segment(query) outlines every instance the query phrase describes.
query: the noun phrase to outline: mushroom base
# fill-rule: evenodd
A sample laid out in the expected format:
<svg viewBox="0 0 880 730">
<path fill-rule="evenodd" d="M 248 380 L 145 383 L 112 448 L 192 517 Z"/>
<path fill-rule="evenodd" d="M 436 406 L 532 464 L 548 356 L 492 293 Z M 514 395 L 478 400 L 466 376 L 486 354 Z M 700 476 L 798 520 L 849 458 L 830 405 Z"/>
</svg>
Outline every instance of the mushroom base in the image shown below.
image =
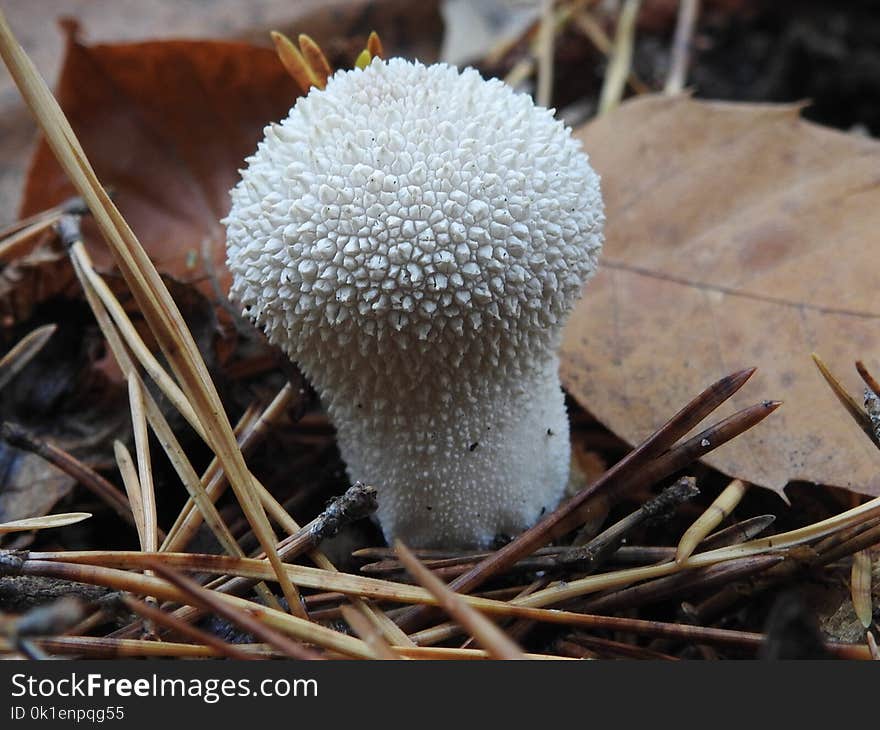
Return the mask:
<svg viewBox="0 0 880 730">
<path fill-rule="evenodd" d="M 446 393 L 446 402 L 426 403 L 416 394 L 382 392 L 386 407 L 376 411 L 368 398 L 330 404 L 329 411 L 337 427 L 339 444 L 350 478 L 372 485 L 378 490 L 378 518 L 387 541 L 400 539 L 411 547 L 486 548 L 499 536 L 513 536 L 528 528 L 560 502 L 568 479 L 570 451 L 569 426 L 559 379 L 557 358 L 552 358 L 532 373 L 490 383 L 466 384 L 459 393 Z"/>
</svg>

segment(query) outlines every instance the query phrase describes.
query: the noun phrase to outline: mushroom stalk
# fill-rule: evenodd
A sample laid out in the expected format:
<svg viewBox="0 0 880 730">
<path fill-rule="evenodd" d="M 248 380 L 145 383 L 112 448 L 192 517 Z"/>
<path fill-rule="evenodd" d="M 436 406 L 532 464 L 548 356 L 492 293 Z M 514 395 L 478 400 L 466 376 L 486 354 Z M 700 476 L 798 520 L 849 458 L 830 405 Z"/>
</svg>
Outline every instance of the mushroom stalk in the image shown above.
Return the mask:
<svg viewBox="0 0 880 730">
<path fill-rule="evenodd" d="M 557 504 L 567 483 L 569 463 L 568 423 L 558 376 L 557 350 L 564 322 L 596 264 L 604 220 L 598 178 L 568 130 L 546 110 L 496 80 L 484 81 L 475 71 L 376 59 L 366 69 L 335 73 L 325 88 L 300 99 L 283 122 L 270 126 L 232 194 L 233 205 L 227 220 L 229 265 L 233 273 L 232 298 L 298 363 L 320 394 L 338 431 L 338 442 L 351 478 L 378 487 L 378 518 L 387 539 L 400 538 L 412 546 L 487 546 L 499 535 L 516 535 Z"/>
<path fill-rule="evenodd" d="M 441 358 L 424 363 L 419 379 L 397 380 L 373 371 L 371 378 L 365 378 L 357 397 L 330 398 L 328 405 L 331 418 L 338 425 L 339 445 L 351 477 L 367 475 L 380 485 L 379 519 L 387 538 L 398 537 L 416 547 L 459 545 L 485 547 L 497 536 L 514 536 L 535 522 L 542 513 L 553 509 L 561 498 L 569 473 L 569 427 L 557 372 L 558 360 L 553 354 L 524 368 L 494 366 L 477 350 L 460 365 L 450 365 Z"/>
</svg>

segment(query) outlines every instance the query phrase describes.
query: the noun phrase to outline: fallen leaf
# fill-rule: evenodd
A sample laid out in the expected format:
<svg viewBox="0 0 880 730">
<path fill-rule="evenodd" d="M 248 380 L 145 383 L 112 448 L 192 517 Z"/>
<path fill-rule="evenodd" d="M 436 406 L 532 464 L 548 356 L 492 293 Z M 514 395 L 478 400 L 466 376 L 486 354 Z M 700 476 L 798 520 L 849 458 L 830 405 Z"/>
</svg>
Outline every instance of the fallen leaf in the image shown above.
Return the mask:
<svg viewBox="0 0 880 730">
<path fill-rule="evenodd" d="M 39 456 L 23 452 L 0 441 L 0 474 L 4 483 L 0 491 L 0 521 L 13 521 L 21 519 L 28 519 L 46 514 L 54 507 L 57 502 L 67 495 L 76 483 L 74 479 L 50 465 Z"/>
<path fill-rule="evenodd" d="M 71 272 L 66 250 L 58 243 L 57 238 L 52 232 L 47 231 L 33 248 L 1 268 L 0 273 L 0 314 L 6 323 L 26 321 L 32 316 L 35 308 L 42 302 L 65 291 L 72 282 Z"/>
<path fill-rule="evenodd" d="M 607 215 L 606 246 L 598 275 L 588 286 L 566 329 L 561 354 L 563 382 L 572 395 L 615 433 L 633 444 L 643 439 L 705 385 L 734 370 L 754 364 L 760 370 L 733 399 L 727 414 L 765 397 L 786 401 L 772 418 L 704 459 L 723 473 L 781 492 L 789 481 L 801 480 L 837 486 L 865 494 L 880 495 L 880 453 L 841 407 L 814 366 L 810 354 L 817 351 L 854 395 L 862 392 L 852 362 L 860 357 L 876 366 L 880 360 L 880 311 L 876 233 L 880 224 L 880 142 L 833 131 L 801 120 L 796 106 L 702 103 L 687 98 L 643 97 L 594 122 L 578 133 L 602 180 Z"/>
</svg>

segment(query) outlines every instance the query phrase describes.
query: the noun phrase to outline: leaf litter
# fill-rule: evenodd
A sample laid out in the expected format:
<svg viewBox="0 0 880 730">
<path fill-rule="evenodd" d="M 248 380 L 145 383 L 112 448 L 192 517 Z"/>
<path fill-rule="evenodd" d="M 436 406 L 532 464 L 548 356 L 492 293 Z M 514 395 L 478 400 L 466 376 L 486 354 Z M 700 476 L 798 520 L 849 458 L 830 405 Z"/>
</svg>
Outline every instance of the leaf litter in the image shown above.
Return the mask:
<svg viewBox="0 0 880 730">
<path fill-rule="evenodd" d="M 8 650 L 33 656 L 36 652 L 81 656 L 122 656 L 123 655 L 159 656 L 237 656 L 237 650 L 264 657 L 279 653 L 319 654 L 327 659 L 338 655 L 476 658 L 485 655 L 472 647 L 471 639 L 462 644 L 456 638 L 463 630 L 455 624 L 445 623 L 442 615 L 426 608 L 440 600 L 454 615 L 471 616 L 469 611 L 475 608 L 508 630 L 510 639 L 468 619 L 465 620 L 479 642 L 481 639 L 491 655 L 518 656 L 522 647 L 529 658 L 561 655 L 580 657 L 628 655 L 648 658 L 693 653 L 692 646 L 712 646 L 714 652 L 738 656 L 752 654 L 773 638 L 750 630 L 747 621 L 736 629 L 722 628 L 716 622 L 737 606 L 737 598 L 724 598 L 724 589 L 715 597 L 713 592 L 719 576 L 728 576 L 725 589 L 750 584 L 754 596 L 772 596 L 778 587 L 785 586 L 800 569 L 820 570 L 827 563 L 858 554 L 857 563 L 862 567 L 853 573 L 859 595 L 858 611 L 863 620 L 868 610 L 863 552 L 880 539 L 877 534 L 880 507 L 872 501 L 841 510 L 833 508 L 802 528 L 802 521 L 790 527 L 778 524 L 773 538 L 757 538 L 772 522 L 765 513 L 751 518 L 740 503 L 741 493 L 724 508 L 724 521 L 716 533 L 694 547 L 688 546 L 678 563 L 674 559 L 674 545 L 649 545 L 658 536 L 658 526 L 635 517 L 640 509 L 631 512 L 660 484 L 685 468 L 697 472 L 701 484 L 718 483 L 717 472 L 703 470 L 692 462 L 698 458 L 717 466 L 729 451 L 741 450 L 740 441 L 751 436 L 759 442 L 772 441 L 772 423 L 786 412 L 784 407 L 753 432 L 751 429 L 778 406 L 769 400 L 750 406 L 759 396 L 745 394 L 744 385 L 751 375 L 750 369 L 720 380 L 694 399 L 692 395 L 709 381 L 754 361 L 748 356 L 746 362 L 716 360 L 713 367 L 685 366 L 686 376 L 677 381 L 658 367 L 647 375 L 640 372 L 629 386 L 632 394 L 636 385 L 640 386 L 638 397 L 630 397 L 626 404 L 637 417 L 617 429 L 608 416 L 602 414 L 594 393 L 587 400 L 584 382 L 596 375 L 588 359 L 590 353 L 581 352 L 584 342 L 577 341 L 574 355 L 564 353 L 568 369 L 566 382 L 572 395 L 582 399 L 591 412 L 632 443 L 643 443 L 620 462 L 620 456 L 627 452 L 622 442 L 614 440 L 585 412 L 576 413 L 575 450 L 579 462 L 602 473 L 604 463 L 617 464 L 596 478 L 588 479 L 572 501 L 501 550 L 490 555 L 467 554 L 455 556 L 455 563 L 436 563 L 451 558 L 442 554 L 406 554 L 407 565 L 415 572 L 409 577 L 394 553 L 382 553 L 382 548 L 364 547 L 359 553 L 363 560 L 370 554 L 385 557 L 392 580 L 364 578 L 351 571 L 355 567 L 346 554 L 352 547 L 334 550 L 333 541 L 320 542 L 309 536 L 308 527 L 300 527 L 287 513 L 272 507 L 272 501 L 264 502 L 273 518 L 290 536 L 280 541 L 275 549 L 290 550 L 293 545 L 310 545 L 307 561 L 315 564 L 315 569 L 297 562 L 284 569 L 297 592 L 284 591 L 297 604 L 302 592 L 304 614 L 291 616 L 273 595 L 264 594 L 257 600 L 248 591 L 278 577 L 277 562 L 274 568 L 264 560 L 248 560 L 234 555 L 229 558 L 199 553 L 133 553 L 103 548 L 76 552 L 40 537 L 40 544 L 30 551 L 5 552 L 0 560 L 0 588 L 9 581 L 36 580 L 41 589 L 30 594 L 48 600 L 71 581 L 131 592 L 136 595 L 157 597 L 185 605 L 176 609 L 170 603 L 159 609 L 167 619 L 160 623 L 166 640 L 159 644 L 144 632 L 147 625 L 157 626 L 155 614 L 150 614 L 150 605 L 131 599 L 125 605 L 133 614 L 107 604 L 87 603 L 89 616 L 82 626 L 90 627 L 63 638 L 53 637 L 24 642 L 9 640 Z M 663 154 L 666 150 L 650 152 L 658 157 L 652 158 L 645 144 L 633 145 L 633 136 L 614 140 L 599 152 L 600 145 L 590 141 L 589 147 L 597 164 L 604 153 L 613 170 L 603 175 L 613 191 L 615 171 L 619 174 L 620 196 L 625 199 L 628 179 L 632 191 L 641 190 L 641 198 L 626 202 L 620 216 L 620 230 L 627 232 L 626 223 L 638 231 L 638 224 L 627 217 L 638 214 L 650 222 L 650 214 L 658 214 L 649 204 L 654 193 L 657 201 L 681 201 L 669 189 L 682 181 L 663 173 Z M 284 402 L 293 405 L 297 412 L 287 412 L 281 420 L 293 431 L 302 463 L 308 468 L 297 476 L 306 480 L 299 488 L 306 493 L 324 494 L 344 483 L 337 456 L 332 455 L 332 433 L 325 431 L 318 411 L 304 412 L 302 407 L 310 401 L 300 382 L 294 376 L 300 396 Z M 166 256 L 161 253 L 161 245 L 152 251 L 147 221 L 141 241 L 166 276 L 160 285 L 167 293 L 164 295 L 156 288 L 159 298 L 178 287 L 175 301 L 186 301 L 187 291 L 199 290 L 198 297 L 218 304 L 218 291 L 223 292 L 223 270 L 212 257 L 196 255 L 196 243 L 188 244 L 189 248 L 171 252 Z M 201 234 L 199 252 L 213 249 L 203 244 L 217 234 L 211 205 L 219 205 L 222 175 L 235 175 L 225 155 L 216 155 L 216 162 L 222 169 L 215 170 L 200 156 L 200 150 L 189 150 L 185 162 L 197 174 L 207 173 L 213 184 L 197 188 L 198 205 L 184 214 L 193 214 L 191 231 L 179 227 L 183 240 L 194 241 Z M 207 639 L 193 623 L 201 613 L 197 606 L 211 605 L 238 624 L 255 643 L 234 646 Z M 681 535 L 690 524 L 719 524 L 708 512 L 700 519 L 702 509 L 698 504 L 691 507 L 684 497 L 674 502 L 663 523 L 660 534 Z M 202 316 L 203 324 L 194 327 L 201 353 L 213 364 L 212 373 L 225 392 L 227 385 L 223 371 L 229 370 L 227 358 L 215 359 L 217 320 Z M 578 612 L 578 602 L 595 593 L 610 591 L 601 600 L 634 607 L 638 599 L 639 611 L 650 618 L 636 618 Z M 99 269 L 122 302 L 128 299 L 120 282 L 114 279 L 111 262 L 101 251 L 96 234 L 87 218 L 83 238 L 100 264 Z M 89 54 L 110 53 L 108 57 L 123 58 L 125 50 L 149 48 L 157 53 L 168 51 L 171 57 L 182 51 L 200 53 L 189 46 L 161 48 L 165 44 L 136 44 L 115 49 L 112 47 L 82 48 L 71 53 L 82 53 L 81 64 L 95 60 L 86 58 Z M 266 393 L 276 392 L 278 375 L 270 372 L 270 365 L 249 372 L 244 381 L 251 384 L 250 397 L 266 403 Z M 827 641 L 819 647 L 837 657 L 866 658 L 872 655 L 871 633 L 866 643 L 860 643 L 858 636 L 848 638 L 850 643 Z M 618 115 L 626 115 L 635 104 L 669 104 L 681 108 L 696 102 L 678 99 L 645 100 L 626 104 L 618 111 L 596 122 L 582 134 L 589 138 Z M 242 522 L 233 501 L 221 500 L 221 520 L 237 519 L 241 527 L 235 529 L 250 552 L 257 545 L 246 521 Z M 602 558 L 588 572 L 574 559 L 566 535 L 585 524 L 578 534 L 579 550 Z M 153 179 L 146 173 L 138 179 L 119 176 L 118 204 L 125 209 L 128 197 L 137 201 L 136 185 Z M 676 149 L 683 154 L 699 155 L 690 146 L 699 147 L 700 142 L 709 150 L 715 143 L 697 126 L 691 130 L 693 139 L 684 139 Z M 610 524 L 627 536 L 626 544 L 616 550 L 606 546 L 605 536 L 609 531 L 599 532 L 603 520 L 598 515 L 611 515 Z M 749 393 L 781 395 L 780 381 L 761 381 L 761 371 L 749 383 Z M 719 275 L 736 267 L 728 259 L 735 254 L 731 246 L 709 262 L 717 265 L 717 270 L 707 264 L 706 271 Z M 439 576 L 448 576 L 457 595 L 437 592 L 438 586 L 424 574 L 424 562 Z M 347 529 L 357 535 L 361 545 L 377 545 L 376 531 L 361 522 Z M 663 276 L 684 278 L 681 269 L 663 270 L 656 260 L 667 263 L 657 249 L 644 259 L 646 262 L 664 272 Z M 244 624 L 245 612 L 254 612 L 269 627 L 281 635 L 264 633 L 252 625 L 251 630 Z M 779 489 L 781 486 L 768 477 L 763 481 L 740 468 L 719 471 Z M 121 351 L 114 349 L 119 369 L 116 376 L 131 377 L 141 359 L 124 364 Z M 684 240 L 701 232 L 699 214 L 681 222 Z M 199 589 L 179 571 L 197 574 L 212 573 L 219 578 Z M 647 176 L 625 177 L 625 166 L 615 167 L 619 160 L 629 161 L 631 170 L 660 165 Z M 623 252 L 633 254 L 640 243 L 617 244 L 615 241 L 627 238 L 609 228 L 609 247 L 623 245 Z M 32 202 L 36 214 L 60 200 L 66 183 L 59 180 L 54 201 Z M 147 316 L 155 341 L 167 345 L 169 333 Z M 22 81 L 38 101 L 42 97 L 24 66 Z M 203 459 L 190 440 L 182 457 L 195 463 Z M 557 626 L 550 640 L 539 638 L 547 632 L 535 632 L 536 625 Z M 60 121 L 44 109 L 39 114 L 50 130 Z M 720 288 L 722 295 L 736 296 L 710 277 L 698 283 Z M 122 621 L 123 628 L 106 637 L 107 621 Z M 131 207 L 135 222 L 139 205 L 142 213 L 150 207 L 144 197 Z M 67 106 L 76 104 L 75 98 L 63 105 L 79 133 L 77 116 Z M 333 550 L 342 570 L 337 569 L 320 549 Z M 655 405 L 656 392 L 669 388 L 669 400 Z M 846 353 L 863 343 L 840 337 Z M 184 376 L 180 383 L 189 395 L 191 387 L 203 387 Z M 693 427 L 704 429 L 697 436 L 676 444 Z M 136 323 L 141 304 L 128 307 L 129 318 Z M 780 118 L 788 115 L 788 124 L 798 126 L 791 110 L 779 110 Z M 821 387 L 809 392 L 819 398 L 819 392 L 830 399 L 820 378 L 815 376 Z M 45 147 L 41 164 L 49 165 L 45 174 L 57 176 L 48 160 Z M 647 425 L 632 425 L 647 412 L 654 419 Z M 347 620 L 353 635 L 340 633 L 338 622 Z M 656 429 L 686 402 L 691 401 L 672 421 Z M 163 223 L 170 230 L 180 223 L 173 214 Z M 722 113 L 704 104 L 692 113 Z M 61 147 L 76 151 L 76 141 L 68 137 Z M 184 123 L 173 117 L 170 120 L 171 140 L 175 129 Z M 678 236 L 667 231 L 658 239 L 667 243 Z M 609 637 L 643 637 L 632 644 Z M 236 366 L 234 345 L 227 348 L 233 368 Z M 125 110 L 119 110 L 124 128 L 131 116 Z M 686 615 L 670 609 L 670 601 L 681 606 Z M 683 571 L 694 569 L 693 580 L 684 580 Z M 139 440 L 138 459 L 144 456 L 144 439 Z M 712 412 L 714 425 L 699 422 Z M 414 576 L 428 591 L 408 583 Z M 158 170 L 167 163 L 163 156 L 155 160 Z M 727 221 L 735 239 L 737 221 Z M 174 359 L 162 360 L 160 367 L 174 366 Z M 8 35 L 4 42 L 5 53 L 12 53 Z M 868 349 L 859 348 L 858 356 L 870 357 Z M 232 339 L 240 342 L 247 336 L 240 331 Z M 270 427 L 270 438 L 285 438 Z M 211 450 L 226 449 L 212 439 Z M 138 241 L 126 243 L 133 248 L 136 261 Z M 193 310 L 205 312 L 205 307 L 196 301 Z M 180 634 L 182 621 L 193 629 Z M 856 426 L 855 434 L 873 448 Z M 157 111 L 141 110 L 145 120 Z M 55 626 L 44 631 L 47 636 L 59 631 Z M 677 216 L 688 212 L 673 204 Z M 755 494 L 754 489 L 742 501 L 747 504 Z M 292 97 L 279 104 L 286 111 Z M 244 638 L 234 633 L 229 635 L 235 642 Z M 745 355 L 752 356 L 760 350 L 744 350 Z M 153 347 L 147 328 L 141 330 Z M 663 611 L 649 608 L 658 601 Z M 240 46 L 242 57 L 252 52 Z M 233 379 L 234 389 L 241 389 L 241 383 Z M 846 410 L 838 413 L 846 424 Z M 108 48 L 124 53 L 115 57 Z M 137 267 L 127 273 L 138 277 Z M 607 339 L 620 333 L 598 335 Z M 258 137 L 263 122 L 254 128 Z M 190 643 L 170 641 L 168 639 L 185 639 Z M 351 600 L 355 614 L 345 604 Z M 592 285 L 601 292 L 601 281 Z M 316 474 L 307 465 L 319 466 Z M 155 427 L 155 413 L 148 420 Z M 292 452 L 281 450 L 287 460 Z M 291 602 L 286 608 L 298 613 Z M 690 598 L 696 603 L 682 602 L 682 598 Z M 592 290 L 585 303 L 597 294 Z M 276 69 L 284 68 L 272 58 Z M 612 271 L 626 271 L 624 267 L 612 268 Z M 162 448 L 169 448 L 161 435 Z M 203 484 L 208 482 L 208 473 L 202 477 Z M 161 569 L 161 576 L 148 572 Z M 717 454 L 713 449 L 726 443 Z M 691 348 L 700 340 L 694 336 Z M 86 152 L 91 155 L 90 145 L 86 143 Z M 832 302 L 839 310 L 842 302 Z M 205 424 L 197 413 L 197 423 Z M 830 412 L 837 405 L 831 400 Z M 548 612 L 544 607 L 559 607 Z M 167 402 L 162 409 L 171 411 Z M 119 79 L 126 77 L 122 68 Z M 134 69 L 138 63 L 129 59 Z M 170 163 L 166 170 L 176 170 Z M 120 409 L 127 419 L 127 409 Z M 165 78 L 173 83 L 174 75 Z M 191 62 L 198 67 L 198 58 Z M 182 67 L 189 68 L 189 59 Z M 161 108 L 161 99 L 154 102 Z M 825 412 L 825 406 L 815 406 Z M 305 503 L 294 499 L 302 507 Z"/>
</svg>

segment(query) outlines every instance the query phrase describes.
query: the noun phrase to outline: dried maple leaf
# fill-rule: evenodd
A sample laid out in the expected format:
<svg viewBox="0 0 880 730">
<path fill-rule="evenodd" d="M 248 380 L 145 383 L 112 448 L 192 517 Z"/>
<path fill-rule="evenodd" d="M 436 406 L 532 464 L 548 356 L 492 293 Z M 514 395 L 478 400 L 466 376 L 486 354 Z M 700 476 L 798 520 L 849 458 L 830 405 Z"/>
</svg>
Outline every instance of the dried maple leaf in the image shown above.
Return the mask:
<svg viewBox="0 0 880 730">
<path fill-rule="evenodd" d="M 859 356 L 875 364 L 880 356 L 880 305 L 878 301 L 876 232 L 880 226 L 880 142 L 822 128 L 799 119 L 797 107 L 702 103 L 685 98 L 646 97 L 626 104 L 578 133 L 601 175 L 607 210 L 607 240 L 600 271 L 569 322 L 562 350 L 562 378 L 570 393 L 616 433 L 631 442 L 641 441 L 704 384 L 739 367 L 758 365 L 758 373 L 730 407 L 744 407 L 759 393 L 786 401 L 773 419 L 708 456 L 706 462 L 723 472 L 781 492 L 790 480 L 803 480 L 843 487 L 866 494 L 880 494 L 880 453 L 836 401 L 811 362 L 810 352 L 819 352 L 835 373 L 847 373 L 850 392 L 861 393 L 852 363 Z"/>
</svg>

